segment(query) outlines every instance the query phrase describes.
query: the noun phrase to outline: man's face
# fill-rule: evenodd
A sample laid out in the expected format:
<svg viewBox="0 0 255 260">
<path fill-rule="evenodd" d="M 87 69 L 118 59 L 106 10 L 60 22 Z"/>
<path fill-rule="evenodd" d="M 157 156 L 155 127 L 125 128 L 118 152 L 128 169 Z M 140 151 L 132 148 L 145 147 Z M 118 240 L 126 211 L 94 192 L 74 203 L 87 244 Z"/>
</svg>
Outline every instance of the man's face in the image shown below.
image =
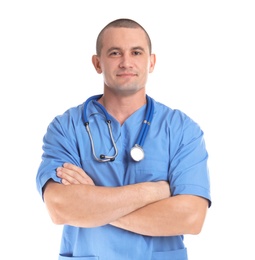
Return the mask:
<svg viewBox="0 0 255 260">
<path fill-rule="evenodd" d="M 149 73 L 153 71 L 155 63 L 155 57 L 149 53 L 149 48 L 145 32 L 139 28 L 109 28 L 103 33 L 101 55 L 97 59 L 98 63 L 96 67 L 97 72 L 103 74 L 105 87 L 110 89 L 112 91 L 128 95 L 136 92 L 145 87 Z"/>
</svg>

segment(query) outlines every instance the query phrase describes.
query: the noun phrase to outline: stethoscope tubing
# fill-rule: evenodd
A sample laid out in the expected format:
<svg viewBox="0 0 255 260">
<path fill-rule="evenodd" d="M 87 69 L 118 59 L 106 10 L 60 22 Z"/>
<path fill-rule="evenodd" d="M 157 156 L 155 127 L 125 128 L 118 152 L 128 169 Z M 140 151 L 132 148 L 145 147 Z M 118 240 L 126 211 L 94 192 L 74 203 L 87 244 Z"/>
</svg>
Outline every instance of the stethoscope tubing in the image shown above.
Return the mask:
<svg viewBox="0 0 255 260">
<path fill-rule="evenodd" d="M 114 161 L 118 154 L 118 151 L 117 146 L 112 133 L 111 123 L 110 116 L 104 107 L 99 103 L 95 103 L 102 111 L 104 113 L 110 136 L 115 152 L 115 154 L 111 156 L 106 155 L 102 154 L 101 154 L 99 159 L 95 153 L 95 149 L 93 140 L 89 125 L 89 123 L 86 112 L 87 111 L 87 107 L 90 101 L 93 100 L 97 100 L 103 96 L 102 94 L 98 95 L 94 95 L 87 99 L 84 105 L 82 117 L 83 117 L 83 121 L 91 143 L 92 153 L 95 159 L 99 162 L 105 162 Z M 141 129 L 138 136 L 137 141 L 133 148 L 131 150 L 135 148 L 136 149 L 138 148 L 143 155 L 138 159 L 133 157 L 131 152 L 131 156 L 135 161 L 139 161 L 143 159 L 144 155 L 143 146 L 153 117 L 154 111 L 154 107 L 152 101 L 152 100 L 147 94 L 146 96 L 147 104 L 146 109 L 145 118 L 143 121 Z"/>
<path fill-rule="evenodd" d="M 154 111 L 154 106 L 152 106 L 152 102 L 150 98 L 147 96 L 146 95 L 147 100 L 147 104 L 146 113 L 145 119 L 144 119 L 142 127 L 140 131 L 140 133 L 137 140 L 136 145 L 143 147 L 144 142 L 147 135 L 148 129 L 149 131 L 149 126 L 150 126 Z"/>
</svg>

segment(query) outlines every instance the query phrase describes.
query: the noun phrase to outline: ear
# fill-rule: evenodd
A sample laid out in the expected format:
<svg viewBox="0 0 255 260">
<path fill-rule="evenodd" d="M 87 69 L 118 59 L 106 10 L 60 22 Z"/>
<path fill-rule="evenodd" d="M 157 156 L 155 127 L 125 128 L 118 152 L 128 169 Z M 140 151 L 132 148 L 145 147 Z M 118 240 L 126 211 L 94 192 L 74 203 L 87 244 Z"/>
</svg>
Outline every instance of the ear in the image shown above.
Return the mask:
<svg viewBox="0 0 255 260">
<path fill-rule="evenodd" d="M 100 73 L 101 75 L 102 71 L 100 64 L 100 60 L 98 56 L 97 55 L 93 55 L 92 58 L 92 62 L 94 66 L 94 67 L 99 75 Z"/>
<path fill-rule="evenodd" d="M 154 69 L 156 61 L 156 55 L 155 54 L 151 54 L 150 56 L 150 60 L 149 73 L 152 73 Z"/>
</svg>

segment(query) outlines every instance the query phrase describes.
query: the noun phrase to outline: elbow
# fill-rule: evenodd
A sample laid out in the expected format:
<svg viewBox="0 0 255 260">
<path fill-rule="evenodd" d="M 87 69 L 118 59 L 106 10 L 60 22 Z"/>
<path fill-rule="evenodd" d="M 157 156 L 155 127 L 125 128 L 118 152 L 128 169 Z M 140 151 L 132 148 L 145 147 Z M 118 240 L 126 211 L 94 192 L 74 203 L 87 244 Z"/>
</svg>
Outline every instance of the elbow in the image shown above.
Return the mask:
<svg viewBox="0 0 255 260">
<path fill-rule="evenodd" d="M 56 206 L 54 209 L 55 210 L 49 210 L 49 214 L 51 219 L 53 223 L 57 225 L 61 225 L 66 224 L 66 222 L 63 217 L 63 214 L 60 213 L 62 212 L 58 210 Z"/>
<path fill-rule="evenodd" d="M 65 224 L 65 222 L 66 222 L 64 218 L 65 214 L 64 214 L 63 210 L 65 207 L 65 205 L 63 205 L 63 200 L 62 202 L 61 196 L 57 195 L 60 194 L 50 187 L 50 182 L 47 186 L 47 189 L 45 189 L 44 194 L 44 201 L 49 215 L 51 219 L 54 224 L 59 225 Z"/>
<path fill-rule="evenodd" d="M 51 219 L 53 223 L 57 225 L 61 225 L 65 224 L 64 214 L 61 209 L 62 208 L 60 203 L 58 202 L 56 198 L 50 201 L 45 201 L 48 212 Z"/>
<path fill-rule="evenodd" d="M 44 201 L 50 217 L 53 223 L 57 225 L 69 225 L 83 227 L 92 227 L 100 225 L 94 220 L 94 215 L 87 214 L 89 209 L 85 210 L 81 214 L 79 203 L 74 202 L 79 197 L 74 197 L 74 191 L 77 187 L 71 185 L 65 186 L 64 185 L 52 182 L 49 182 L 46 187 L 44 193 Z"/>
<path fill-rule="evenodd" d="M 198 197 L 194 202 L 195 202 L 191 208 L 188 218 L 188 222 L 187 220 L 188 226 L 188 234 L 195 235 L 196 235 L 200 234 L 203 228 L 204 222 L 207 214 L 208 204 L 207 200 L 203 199 L 202 199 Z"/>
<path fill-rule="evenodd" d="M 186 218 L 186 224 L 182 226 L 182 232 L 179 233 L 182 234 L 197 235 L 201 233 L 203 227 L 203 223 L 200 223 L 202 222 L 193 218 L 192 220 L 190 216 L 187 220 Z"/>
<path fill-rule="evenodd" d="M 198 223 L 194 223 L 193 226 L 192 224 L 188 233 L 192 235 L 196 235 L 200 234 L 202 230 L 203 224 Z"/>
<path fill-rule="evenodd" d="M 190 217 L 188 223 L 189 223 L 188 227 L 188 231 L 187 233 L 192 235 L 196 235 L 200 234 L 203 228 L 205 218 L 206 214 L 204 212 L 202 215 L 200 211 L 200 213 L 196 212 Z"/>
</svg>

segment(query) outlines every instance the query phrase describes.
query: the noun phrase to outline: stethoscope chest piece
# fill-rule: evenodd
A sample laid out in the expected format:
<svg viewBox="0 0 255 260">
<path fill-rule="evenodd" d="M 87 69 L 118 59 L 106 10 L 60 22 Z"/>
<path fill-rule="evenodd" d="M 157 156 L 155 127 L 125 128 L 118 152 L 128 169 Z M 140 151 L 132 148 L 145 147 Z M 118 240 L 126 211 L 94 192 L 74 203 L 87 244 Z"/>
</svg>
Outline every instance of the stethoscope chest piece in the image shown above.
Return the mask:
<svg viewBox="0 0 255 260">
<path fill-rule="evenodd" d="M 134 147 L 133 146 L 130 152 L 130 154 L 133 160 L 138 162 L 139 161 L 143 160 L 144 158 L 144 152 L 142 148 L 142 147 L 136 144 Z"/>
</svg>

